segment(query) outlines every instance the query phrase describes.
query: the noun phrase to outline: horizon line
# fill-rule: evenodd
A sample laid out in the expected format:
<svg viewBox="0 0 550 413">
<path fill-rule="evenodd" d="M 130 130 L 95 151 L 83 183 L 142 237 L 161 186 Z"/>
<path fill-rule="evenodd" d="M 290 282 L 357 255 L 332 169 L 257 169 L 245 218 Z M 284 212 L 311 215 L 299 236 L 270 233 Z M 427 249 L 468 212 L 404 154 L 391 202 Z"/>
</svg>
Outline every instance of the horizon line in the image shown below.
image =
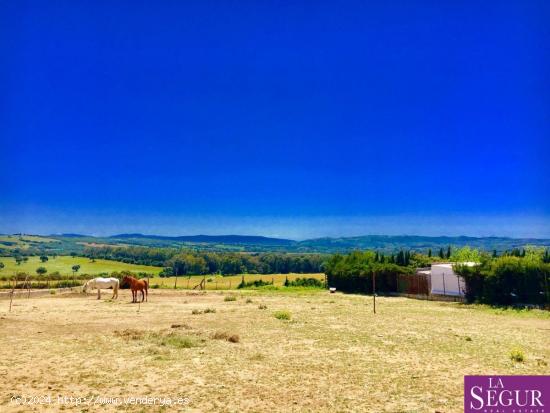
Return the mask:
<svg viewBox="0 0 550 413">
<path fill-rule="evenodd" d="M 102 238 L 115 238 L 120 236 L 137 235 L 145 238 L 150 237 L 163 237 L 168 238 L 191 237 L 241 237 L 262 238 L 298 242 L 322 239 L 347 239 L 367 237 L 412 237 L 435 238 L 461 238 L 484 239 L 497 238 L 502 239 L 519 240 L 523 239 L 542 240 L 549 240 L 550 238 L 540 237 L 516 237 L 493 235 L 484 236 L 464 235 L 436 235 L 406 234 L 396 234 L 392 235 L 379 233 L 347 236 L 324 236 L 300 239 L 286 238 L 262 235 L 238 234 L 233 233 L 211 234 L 184 234 L 176 235 L 154 234 L 147 234 L 136 232 L 120 233 L 116 233 L 109 235 L 96 235 L 66 232 L 62 233 L 51 233 L 47 234 L 20 232 L 13 233 L 0 233 L 0 236 L 36 236 L 43 237 L 68 236 L 79 237 Z"/>
</svg>

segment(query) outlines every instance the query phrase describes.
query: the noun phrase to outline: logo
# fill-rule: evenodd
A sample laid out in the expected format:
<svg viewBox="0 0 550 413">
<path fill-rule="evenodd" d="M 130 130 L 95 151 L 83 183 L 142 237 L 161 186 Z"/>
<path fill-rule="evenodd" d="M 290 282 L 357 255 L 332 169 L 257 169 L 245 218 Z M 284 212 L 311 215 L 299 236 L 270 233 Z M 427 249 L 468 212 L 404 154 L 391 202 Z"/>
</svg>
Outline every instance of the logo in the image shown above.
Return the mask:
<svg viewBox="0 0 550 413">
<path fill-rule="evenodd" d="M 550 376 L 464 376 L 464 413 L 550 413 Z"/>
</svg>

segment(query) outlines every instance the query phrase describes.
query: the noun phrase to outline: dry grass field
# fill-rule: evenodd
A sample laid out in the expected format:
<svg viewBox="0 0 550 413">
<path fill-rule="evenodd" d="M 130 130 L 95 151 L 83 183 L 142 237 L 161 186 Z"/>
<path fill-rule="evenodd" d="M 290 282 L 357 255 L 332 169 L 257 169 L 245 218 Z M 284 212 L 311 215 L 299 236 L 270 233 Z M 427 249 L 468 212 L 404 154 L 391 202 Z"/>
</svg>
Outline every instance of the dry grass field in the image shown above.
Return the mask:
<svg viewBox="0 0 550 413">
<path fill-rule="evenodd" d="M 462 412 L 463 375 L 468 374 L 550 374 L 550 315 L 543 311 L 520 312 L 402 298 L 378 298 L 376 316 L 372 312 L 371 298 L 357 295 L 329 294 L 323 291 L 295 293 L 251 291 L 213 292 L 160 290 L 150 290 L 149 303 L 131 305 L 129 291 L 122 291 L 117 301 L 110 301 L 106 293 L 99 302 L 94 295 L 73 294 L 16 300 L 10 314 L 7 300 L 0 301 L 0 411 L 84 411 L 289 412 Z M 188 398 L 188 404 L 168 407 L 126 404 L 129 396 L 176 397 Z M 74 406 L 68 399 L 64 405 L 58 404 L 58 396 L 81 398 L 100 396 L 122 404 L 87 405 L 88 400 L 80 399 L 82 405 Z M 10 401 L 13 396 L 51 396 L 51 402 L 44 398 L 41 405 L 18 406 Z M 526 356 L 523 362 L 512 361 L 509 354 L 517 348 Z"/>
<path fill-rule="evenodd" d="M 292 273 L 287 274 L 261 274 L 227 275 L 223 276 L 219 275 L 207 275 L 179 276 L 176 282 L 176 277 L 154 277 L 150 279 L 150 286 L 161 288 L 172 288 L 176 285 L 178 289 L 192 289 L 200 283 L 204 279 L 206 280 L 205 289 L 210 290 L 216 290 L 235 289 L 244 278 L 245 282 L 252 282 L 257 280 L 261 280 L 265 282 L 272 282 L 274 286 L 279 287 L 283 286 L 286 279 L 293 281 L 299 278 L 314 278 L 324 282 L 326 276 L 322 273 L 308 273 L 304 274 Z"/>
</svg>

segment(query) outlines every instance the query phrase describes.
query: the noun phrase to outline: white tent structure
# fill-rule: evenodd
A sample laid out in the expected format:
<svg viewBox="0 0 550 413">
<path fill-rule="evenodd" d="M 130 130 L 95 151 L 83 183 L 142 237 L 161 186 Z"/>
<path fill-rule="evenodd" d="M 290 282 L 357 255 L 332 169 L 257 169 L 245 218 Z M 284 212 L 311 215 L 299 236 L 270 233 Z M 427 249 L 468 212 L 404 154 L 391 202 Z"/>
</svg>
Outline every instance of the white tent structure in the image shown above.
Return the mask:
<svg viewBox="0 0 550 413">
<path fill-rule="evenodd" d="M 442 263 L 438 264 L 432 264 L 430 272 L 430 293 L 436 295 L 459 296 L 463 297 L 465 294 L 466 287 L 464 279 L 453 271 L 453 263 Z M 460 265 L 474 266 L 477 263 L 471 262 L 465 262 Z"/>
</svg>

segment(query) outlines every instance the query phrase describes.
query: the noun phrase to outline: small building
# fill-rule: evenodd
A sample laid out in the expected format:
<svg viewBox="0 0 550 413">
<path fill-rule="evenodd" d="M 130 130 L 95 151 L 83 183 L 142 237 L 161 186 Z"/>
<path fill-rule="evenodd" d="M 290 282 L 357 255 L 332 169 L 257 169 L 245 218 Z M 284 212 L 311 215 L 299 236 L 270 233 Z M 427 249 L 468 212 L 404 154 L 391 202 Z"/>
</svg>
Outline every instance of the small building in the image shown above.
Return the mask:
<svg viewBox="0 0 550 413">
<path fill-rule="evenodd" d="M 458 296 L 462 297 L 465 295 L 466 287 L 464 279 L 453 271 L 453 265 L 456 263 L 439 263 L 437 264 L 432 264 L 430 272 L 430 294 L 435 295 Z M 460 265 L 474 266 L 477 263 L 471 262 L 465 262 Z"/>
</svg>

